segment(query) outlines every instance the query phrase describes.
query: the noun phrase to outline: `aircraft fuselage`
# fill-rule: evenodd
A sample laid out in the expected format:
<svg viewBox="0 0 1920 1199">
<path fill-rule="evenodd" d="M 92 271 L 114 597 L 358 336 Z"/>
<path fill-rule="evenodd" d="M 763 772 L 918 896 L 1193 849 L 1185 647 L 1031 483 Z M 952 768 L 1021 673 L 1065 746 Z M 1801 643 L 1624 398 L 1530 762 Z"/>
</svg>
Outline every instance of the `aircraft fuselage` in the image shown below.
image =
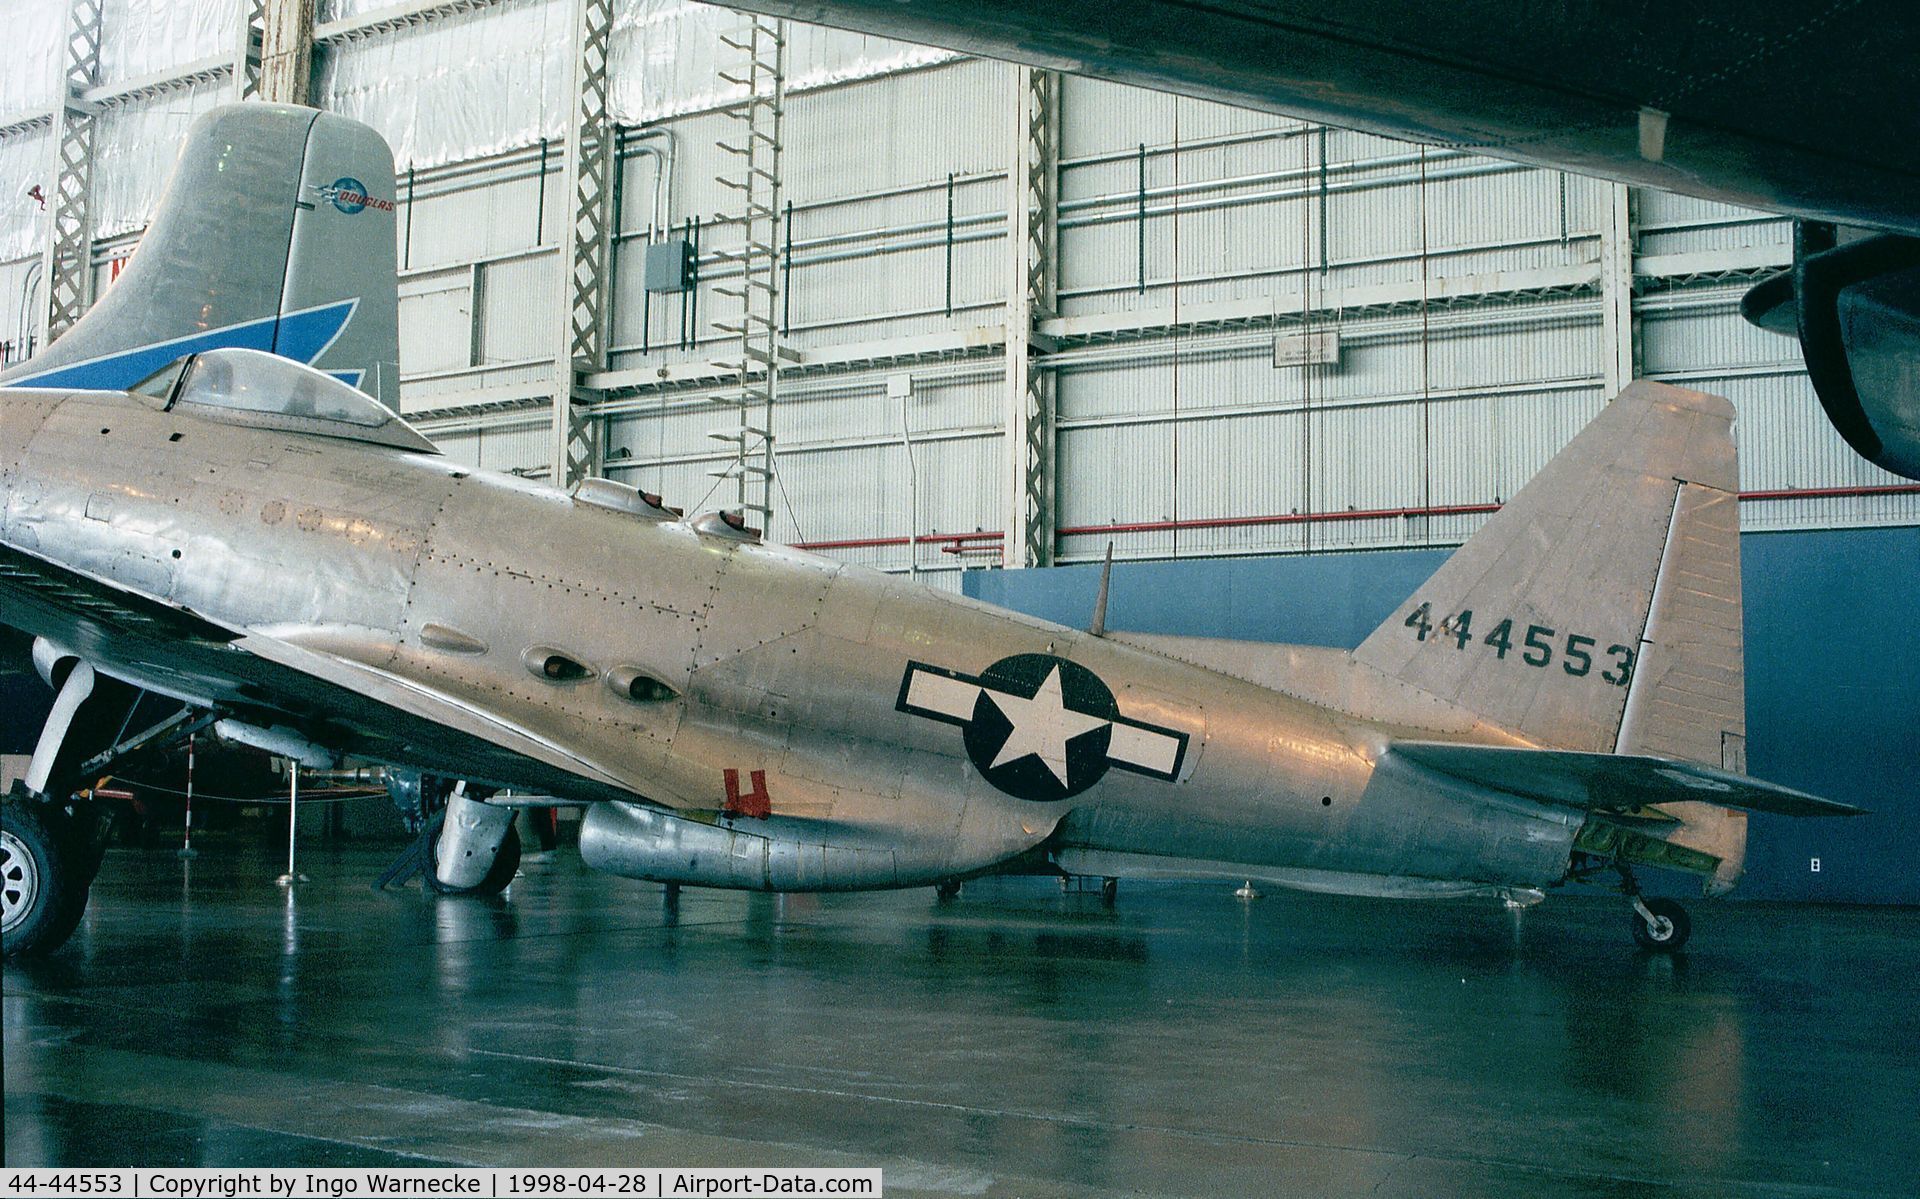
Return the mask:
<svg viewBox="0 0 1920 1199">
<path fill-rule="evenodd" d="M 1299 695 L 802 552 L 587 503 L 537 484 L 386 447 L 217 423 L 115 393 L 22 393 L 0 406 L 5 545 L 240 633 L 235 655 L 257 638 L 313 655 L 378 694 L 408 693 L 511 733 L 537 770 L 491 769 L 483 781 L 604 799 L 625 794 L 643 825 L 653 804 L 712 828 L 820 848 L 784 878 L 837 886 L 916 885 L 986 870 L 1041 845 L 1097 866 L 1123 854 L 1138 873 L 1250 872 L 1335 889 L 1399 893 L 1548 885 L 1562 879 L 1582 816 L 1493 791 L 1375 767 L 1396 733 L 1512 744 L 1515 740 L 1446 705 L 1385 702 L 1388 720 L 1362 718 L 1325 699 L 1340 654 L 1303 673 Z M 248 704 L 247 689 L 206 668 L 188 670 L 101 640 L 86 650 L 99 669 L 153 690 L 213 706 Z M 36 635 L 72 640 L 76 628 L 22 614 Z"/>
</svg>

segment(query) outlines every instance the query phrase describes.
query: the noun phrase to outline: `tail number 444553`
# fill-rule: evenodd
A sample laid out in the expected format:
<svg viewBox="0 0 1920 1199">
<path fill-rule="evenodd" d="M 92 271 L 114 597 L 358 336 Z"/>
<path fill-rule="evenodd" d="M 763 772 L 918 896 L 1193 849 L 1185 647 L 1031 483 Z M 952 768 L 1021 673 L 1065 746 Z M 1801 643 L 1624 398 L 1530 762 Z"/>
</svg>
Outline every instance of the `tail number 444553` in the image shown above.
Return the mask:
<svg viewBox="0 0 1920 1199">
<path fill-rule="evenodd" d="M 1600 651 L 1597 637 L 1570 632 L 1562 634 L 1553 627 L 1535 624 L 1517 627 L 1512 618 L 1502 619 L 1480 637 L 1474 627 L 1474 611 L 1467 609 L 1434 623 L 1431 602 L 1422 602 L 1406 617 L 1405 626 L 1414 630 L 1418 641 L 1452 639 L 1456 649 L 1463 650 L 1476 640 L 1503 661 L 1510 658 L 1534 668 L 1547 669 L 1558 655 L 1563 672 L 1574 677 L 1587 677 L 1595 673 L 1596 653 L 1602 657 L 1596 677 L 1615 686 L 1626 686 L 1631 679 L 1637 651 L 1627 644 L 1614 643 Z"/>
</svg>

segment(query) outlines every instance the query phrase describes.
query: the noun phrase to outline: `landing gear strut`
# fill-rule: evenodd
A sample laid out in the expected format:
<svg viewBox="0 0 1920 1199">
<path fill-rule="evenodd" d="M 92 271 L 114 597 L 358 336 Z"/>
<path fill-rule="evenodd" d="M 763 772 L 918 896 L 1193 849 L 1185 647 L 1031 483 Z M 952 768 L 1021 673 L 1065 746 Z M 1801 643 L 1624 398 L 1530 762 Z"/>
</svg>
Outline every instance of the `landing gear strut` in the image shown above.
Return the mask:
<svg viewBox="0 0 1920 1199">
<path fill-rule="evenodd" d="M 1633 910 L 1631 929 L 1636 944 L 1649 951 L 1669 954 L 1678 952 L 1688 941 L 1691 931 L 1690 917 L 1683 906 L 1674 901 L 1660 898 L 1644 899 L 1631 869 L 1624 861 L 1616 861 L 1615 865 L 1622 878 L 1622 889 L 1631 902 Z"/>
<path fill-rule="evenodd" d="M 40 638 L 33 646 L 34 666 L 57 693 L 25 774 L 0 808 L 0 937 L 7 958 L 47 953 L 59 948 L 77 927 L 104 849 L 106 828 L 94 800 L 75 797 L 75 791 L 129 757 L 186 736 L 210 723 L 213 715 L 185 707 L 141 731 L 134 722 L 148 695 L 122 682 L 97 674 L 88 662 Z"/>
<path fill-rule="evenodd" d="M 418 872 L 426 889 L 440 894 L 488 896 L 502 893 L 516 875 L 522 858 L 522 843 L 514 822 L 515 809 L 491 806 L 468 794 L 467 783 L 395 770 L 388 773 L 386 781 L 390 796 L 416 839 L 374 884 L 376 890 L 404 884 Z"/>
<path fill-rule="evenodd" d="M 52 787 L 71 731 L 82 707 L 92 698 L 97 677 L 85 661 L 57 661 L 44 640 L 34 646 L 35 664 L 59 690 L 23 779 L 5 800 L 0 823 L 0 871 L 4 876 L 0 924 L 0 938 L 7 958 L 49 952 L 60 947 L 76 928 L 86 904 L 91 881 L 73 825 L 63 808 L 54 802 Z"/>
<path fill-rule="evenodd" d="M 439 834 L 432 844 L 432 870 L 426 873 L 427 886 L 442 894 L 469 895 L 495 895 L 506 889 L 519 868 L 522 848 L 511 808 L 493 807 L 467 796 L 463 783 L 451 794 Z"/>
</svg>

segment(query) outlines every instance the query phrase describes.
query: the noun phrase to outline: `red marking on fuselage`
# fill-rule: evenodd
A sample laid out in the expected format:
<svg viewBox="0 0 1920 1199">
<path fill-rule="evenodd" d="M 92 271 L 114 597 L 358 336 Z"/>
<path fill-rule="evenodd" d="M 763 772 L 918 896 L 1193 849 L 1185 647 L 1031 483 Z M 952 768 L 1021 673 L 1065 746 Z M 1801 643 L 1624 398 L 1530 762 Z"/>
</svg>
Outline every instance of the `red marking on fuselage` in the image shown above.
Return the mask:
<svg viewBox="0 0 1920 1199">
<path fill-rule="evenodd" d="M 727 798 L 723 811 L 729 814 L 764 819 L 771 815 L 771 804 L 764 770 L 752 770 L 749 777 L 753 789 L 743 794 L 740 787 L 740 773 L 737 769 L 727 768 L 723 772 Z"/>
</svg>

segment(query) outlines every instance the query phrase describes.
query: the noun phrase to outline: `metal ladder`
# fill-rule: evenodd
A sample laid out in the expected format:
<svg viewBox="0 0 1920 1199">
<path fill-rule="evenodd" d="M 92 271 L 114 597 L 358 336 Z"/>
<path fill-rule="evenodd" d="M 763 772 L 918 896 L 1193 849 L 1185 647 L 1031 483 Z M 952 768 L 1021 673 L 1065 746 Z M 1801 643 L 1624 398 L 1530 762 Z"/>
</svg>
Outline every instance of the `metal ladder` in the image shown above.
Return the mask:
<svg viewBox="0 0 1920 1199">
<path fill-rule="evenodd" d="M 734 460 L 710 476 L 736 480 L 736 506 L 743 512 L 757 512 L 764 526 L 770 522 L 775 469 L 773 419 L 781 353 L 779 343 L 779 230 L 781 191 L 780 162 L 787 43 L 785 21 L 745 14 L 746 26 L 737 34 L 720 38 L 723 44 L 738 54 L 738 62 L 719 74 L 723 84 L 746 90 L 745 97 L 727 110 L 737 129 L 717 146 L 733 159 L 733 169 L 716 180 L 739 196 L 742 234 L 739 248 L 716 251 L 715 258 L 738 265 L 740 271 L 714 287 L 716 294 L 738 301 L 739 320 L 714 322 L 716 327 L 737 337 L 737 357 L 715 363 L 738 377 L 734 388 L 713 398 L 737 409 L 736 427 L 712 431 L 708 436 L 733 446 Z"/>
</svg>

